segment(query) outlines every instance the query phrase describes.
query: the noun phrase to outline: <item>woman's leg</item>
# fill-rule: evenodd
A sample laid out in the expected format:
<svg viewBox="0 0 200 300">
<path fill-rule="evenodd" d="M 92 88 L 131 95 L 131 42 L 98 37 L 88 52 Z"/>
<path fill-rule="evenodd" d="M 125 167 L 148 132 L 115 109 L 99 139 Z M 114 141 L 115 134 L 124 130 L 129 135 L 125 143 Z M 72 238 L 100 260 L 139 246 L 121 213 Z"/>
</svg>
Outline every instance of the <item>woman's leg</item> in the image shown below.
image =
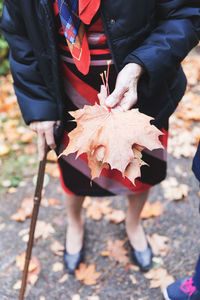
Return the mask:
<svg viewBox="0 0 200 300">
<path fill-rule="evenodd" d="M 147 242 L 143 228 L 141 224 L 140 214 L 147 199 L 150 191 L 146 191 L 139 194 L 133 195 L 129 195 L 128 198 L 128 206 L 126 218 L 125 222 L 127 235 L 132 246 L 138 251 L 144 251 L 147 247 Z"/>
<path fill-rule="evenodd" d="M 84 231 L 84 221 L 82 215 L 82 206 L 84 199 L 84 197 L 80 196 L 66 195 L 66 202 L 68 218 L 68 224 L 66 234 L 66 248 L 68 253 L 70 254 L 74 254 L 80 251 L 82 247 L 83 243 Z"/>
<path fill-rule="evenodd" d="M 200 257 L 199 255 L 198 261 L 196 267 L 195 273 L 193 277 L 194 283 L 197 289 L 200 291 Z"/>
</svg>

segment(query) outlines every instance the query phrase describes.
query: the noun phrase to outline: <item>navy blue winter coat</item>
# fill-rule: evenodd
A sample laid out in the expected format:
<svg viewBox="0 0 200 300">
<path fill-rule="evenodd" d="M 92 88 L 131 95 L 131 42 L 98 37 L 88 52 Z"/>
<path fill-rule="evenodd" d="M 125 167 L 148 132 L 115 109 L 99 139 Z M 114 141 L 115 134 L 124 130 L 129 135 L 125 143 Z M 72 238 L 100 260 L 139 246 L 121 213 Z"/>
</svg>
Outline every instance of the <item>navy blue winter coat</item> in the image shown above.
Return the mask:
<svg viewBox="0 0 200 300">
<path fill-rule="evenodd" d="M 101 0 L 101 12 L 105 31 L 117 72 L 122 69 L 125 64 L 135 62 L 144 66 L 145 70 L 138 84 L 138 106 L 141 111 L 156 118 L 156 126 L 161 127 L 166 125 L 169 117 L 175 109 L 185 90 L 186 80 L 180 64 L 189 51 L 198 43 L 200 36 L 200 0 Z M 68 101 L 65 99 L 57 42 L 57 36 L 54 21 L 52 0 L 5 0 L 1 28 L 10 46 L 10 63 L 14 81 L 15 90 L 24 119 L 27 124 L 35 120 L 57 120 L 62 118 L 63 106 L 63 101 Z"/>
<path fill-rule="evenodd" d="M 192 168 L 195 175 L 200 182 L 200 141 L 198 147 L 198 148 L 195 156 L 193 162 L 193 166 Z"/>
</svg>

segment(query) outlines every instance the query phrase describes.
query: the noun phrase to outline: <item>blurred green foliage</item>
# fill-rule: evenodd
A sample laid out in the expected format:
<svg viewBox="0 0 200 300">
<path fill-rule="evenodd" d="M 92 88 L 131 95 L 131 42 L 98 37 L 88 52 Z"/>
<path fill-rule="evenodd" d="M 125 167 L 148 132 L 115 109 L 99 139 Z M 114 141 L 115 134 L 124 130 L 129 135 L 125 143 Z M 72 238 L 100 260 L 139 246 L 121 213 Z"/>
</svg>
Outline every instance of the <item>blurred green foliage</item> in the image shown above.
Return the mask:
<svg viewBox="0 0 200 300">
<path fill-rule="evenodd" d="M 8 73 L 9 69 L 8 53 L 9 49 L 8 44 L 5 39 L 2 33 L 0 31 L 0 75 L 3 75 Z M 0 21 L 1 23 L 1 19 L 3 8 L 3 4 L 4 0 L 0 0 Z"/>
</svg>

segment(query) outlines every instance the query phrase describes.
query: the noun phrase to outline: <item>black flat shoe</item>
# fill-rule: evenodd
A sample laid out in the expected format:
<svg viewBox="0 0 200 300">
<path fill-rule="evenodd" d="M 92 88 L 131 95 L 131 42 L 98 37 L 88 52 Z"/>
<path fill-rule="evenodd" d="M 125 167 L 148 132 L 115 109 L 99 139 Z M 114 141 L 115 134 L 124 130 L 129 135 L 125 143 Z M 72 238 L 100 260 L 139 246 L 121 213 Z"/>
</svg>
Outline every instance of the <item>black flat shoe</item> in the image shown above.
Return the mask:
<svg viewBox="0 0 200 300">
<path fill-rule="evenodd" d="M 69 254 L 65 248 L 64 251 L 64 257 L 63 255 L 64 260 L 64 264 L 69 274 L 74 274 L 74 271 L 78 268 L 80 263 L 83 261 L 84 255 L 83 246 L 82 249 L 77 253 L 73 254 Z"/>
<path fill-rule="evenodd" d="M 146 272 L 150 270 L 152 265 L 152 261 L 153 255 L 152 250 L 149 244 L 148 244 L 147 248 L 143 251 L 139 251 L 135 250 L 130 244 L 131 248 L 131 256 L 133 260 L 139 267 L 142 272 Z"/>
</svg>

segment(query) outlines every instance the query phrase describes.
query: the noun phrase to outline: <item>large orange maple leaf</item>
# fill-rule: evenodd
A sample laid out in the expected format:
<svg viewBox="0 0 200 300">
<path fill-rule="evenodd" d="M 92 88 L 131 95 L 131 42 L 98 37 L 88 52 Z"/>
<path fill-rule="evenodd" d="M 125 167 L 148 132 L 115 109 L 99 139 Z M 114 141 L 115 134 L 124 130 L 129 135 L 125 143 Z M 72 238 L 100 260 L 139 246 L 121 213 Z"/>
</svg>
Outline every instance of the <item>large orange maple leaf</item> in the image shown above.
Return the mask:
<svg viewBox="0 0 200 300">
<path fill-rule="evenodd" d="M 107 168 L 116 169 L 120 171 L 122 175 L 127 177 L 134 183 L 134 179 L 141 176 L 140 169 L 141 165 L 145 163 L 141 159 L 141 154 L 135 147 L 135 145 L 139 145 L 150 150 L 161 148 L 163 148 L 158 136 L 164 134 L 154 126 L 149 123 L 153 118 L 141 113 L 140 113 L 138 109 L 133 109 L 126 111 L 109 111 L 106 107 L 96 104 L 93 106 L 85 105 L 84 108 L 69 113 L 74 117 L 77 124 L 77 127 L 69 133 L 69 144 L 62 154 L 66 155 L 77 152 L 77 157 L 83 153 L 87 153 L 88 159 L 88 164 L 91 170 L 91 175 L 92 179 L 99 176 L 103 168 Z"/>
</svg>

